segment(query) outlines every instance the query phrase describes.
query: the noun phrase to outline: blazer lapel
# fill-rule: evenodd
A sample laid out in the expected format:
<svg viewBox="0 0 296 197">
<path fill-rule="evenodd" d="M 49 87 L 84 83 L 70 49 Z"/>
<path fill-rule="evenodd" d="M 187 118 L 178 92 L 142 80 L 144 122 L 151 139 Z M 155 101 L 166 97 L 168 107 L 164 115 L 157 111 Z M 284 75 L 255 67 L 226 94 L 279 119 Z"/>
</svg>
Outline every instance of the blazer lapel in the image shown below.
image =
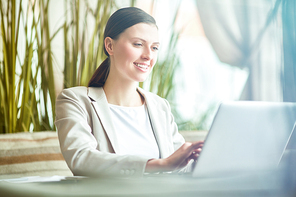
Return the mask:
<svg viewBox="0 0 296 197">
<path fill-rule="evenodd" d="M 91 103 L 95 111 L 108 137 L 115 152 L 115 153 L 120 154 L 119 143 L 117 137 L 116 139 L 115 131 L 110 112 L 108 105 L 107 99 L 103 89 L 104 88 L 88 87 L 88 95 L 91 100 Z"/>
<path fill-rule="evenodd" d="M 170 155 L 170 151 L 168 146 L 167 145 L 167 136 L 165 136 L 166 124 L 166 119 L 165 112 L 162 110 L 158 108 L 158 104 L 154 99 L 150 97 L 146 94 L 144 92 L 142 89 L 138 88 L 138 91 L 144 96 L 148 111 L 149 116 L 154 134 L 159 148 L 160 154 L 160 158 L 164 158 Z"/>
</svg>

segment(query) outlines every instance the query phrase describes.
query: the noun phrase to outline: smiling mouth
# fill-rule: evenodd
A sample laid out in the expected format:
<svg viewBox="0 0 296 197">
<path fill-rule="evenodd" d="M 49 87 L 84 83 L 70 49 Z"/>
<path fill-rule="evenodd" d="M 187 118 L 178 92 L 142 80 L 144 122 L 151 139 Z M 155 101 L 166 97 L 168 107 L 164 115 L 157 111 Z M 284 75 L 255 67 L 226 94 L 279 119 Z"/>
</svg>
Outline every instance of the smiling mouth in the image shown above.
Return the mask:
<svg viewBox="0 0 296 197">
<path fill-rule="evenodd" d="M 149 65 L 144 64 L 134 63 L 134 65 L 142 69 L 147 70 L 149 67 Z"/>
</svg>

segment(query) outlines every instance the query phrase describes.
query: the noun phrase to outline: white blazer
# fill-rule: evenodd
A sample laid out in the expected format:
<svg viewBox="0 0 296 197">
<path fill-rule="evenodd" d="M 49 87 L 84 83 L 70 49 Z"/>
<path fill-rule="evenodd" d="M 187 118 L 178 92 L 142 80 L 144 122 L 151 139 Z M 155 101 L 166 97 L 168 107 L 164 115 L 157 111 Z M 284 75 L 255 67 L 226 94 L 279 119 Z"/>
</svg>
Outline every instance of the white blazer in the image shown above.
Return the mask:
<svg viewBox="0 0 296 197">
<path fill-rule="evenodd" d="M 117 176 L 143 176 L 147 161 L 152 158 L 147 158 L 139 156 L 127 155 L 117 155 L 121 153 L 120 139 L 117 139 L 115 133 L 107 100 L 103 88 L 85 87 L 73 87 L 75 88 L 64 89 L 59 95 L 56 101 L 56 119 L 55 124 L 57 128 L 61 151 L 69 167 L 75 176 L 104 176 L 108 175 Z M 177 126 L 171 113 L 170 107 L 167 101 L 154 94 L 138 88 L 138 91 L 144 96 L 153 131 L 159 148 L 161 158 L 165 158 L 169 156 L 185 142 L 181 134 L 178 133 Z"/>
</svg>

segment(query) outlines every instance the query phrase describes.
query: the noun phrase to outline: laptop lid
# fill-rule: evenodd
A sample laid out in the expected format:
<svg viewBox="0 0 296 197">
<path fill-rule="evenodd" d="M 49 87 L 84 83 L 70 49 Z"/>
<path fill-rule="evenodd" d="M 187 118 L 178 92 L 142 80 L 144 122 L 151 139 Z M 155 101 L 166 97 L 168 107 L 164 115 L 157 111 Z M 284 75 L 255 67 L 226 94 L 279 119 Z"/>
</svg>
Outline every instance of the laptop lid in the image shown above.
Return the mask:
<svg viewBox="0 0 296 197">
<path fill-rule="evenodd" d="M 296 121 L 293 128 L 293 129 L 289 137 L 285 147 L 279 160 L 279 165 L 286 165 L 292 157 L 296 158 Z"/>
<path fill-rule="evenodd" d="M 217 112 L 205 141 L 203 149 L 193 172 L 193 177 L 218 177 L 231 176 L 240 172 L 244 172 L 270 169 L 276 167 L 296 119 L 296 103 L 257 102 L 253 101 L 237 101 L 233 102 L 222 103 Z"/>
</svg>

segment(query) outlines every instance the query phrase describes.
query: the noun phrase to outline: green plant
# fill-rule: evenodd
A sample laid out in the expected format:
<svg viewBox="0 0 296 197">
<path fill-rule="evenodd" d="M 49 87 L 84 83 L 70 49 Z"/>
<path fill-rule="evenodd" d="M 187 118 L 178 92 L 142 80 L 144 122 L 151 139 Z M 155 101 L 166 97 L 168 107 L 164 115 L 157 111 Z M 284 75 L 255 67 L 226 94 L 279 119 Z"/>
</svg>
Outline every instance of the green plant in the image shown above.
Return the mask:
<svg viewBox="0 0 296 197">
<path fill-rule="evenodd" d="M 96 69 L 100 64 L 106 57 L 103 50 L 104 28 L 111 13 L 114 8 L 116 8 L 115 0 L 104 0 L 98 1 L 95 9 L 93 10 L 89 4 L 88 1 L 84 1 L 86 8 L 84 11 L 84 19 L 87 19 L 89 15 L 93 16 L 95 22 L 94 29 L 92 33 L 90 42 L 87 40 L 88 26 L 88 20 L 83 20 L 83 25 L 80 25 L 81 20 L 79 16 L 80 10 L 79 8 L 81 4 L 79 0 L 70 1 L 70 5 L 71 17 L 68 22 L 67 17 L 64 26 L 64 44 L 65 48 L 64 77 L 64 88 L 80 85 L 86 86 L 90 78 Z M 65 1 L 66 14 L 68 5 L 67 1 Z M 83 27 L 83 31 L 80 33 L 81 26 Z"/>
<path fill-rule="evenodd" d="M 50 130 L 54 129 L 53 120 L 55 105 L 55 96 L 53 70 L 51 47 L 51 41 L 57 32 L 50 36 L 48 21 L 48 6 L 50 1 L 38 0 L 32 1 L 28 1 L 25 8 L 21 5 L 24 3 L 20 0 L 19 2 L 13 1 L 0 1 L 1 33 L 0 80 L 0 133 L 10 133 L 24 131 L 33 131 Z"/>
</svg>

